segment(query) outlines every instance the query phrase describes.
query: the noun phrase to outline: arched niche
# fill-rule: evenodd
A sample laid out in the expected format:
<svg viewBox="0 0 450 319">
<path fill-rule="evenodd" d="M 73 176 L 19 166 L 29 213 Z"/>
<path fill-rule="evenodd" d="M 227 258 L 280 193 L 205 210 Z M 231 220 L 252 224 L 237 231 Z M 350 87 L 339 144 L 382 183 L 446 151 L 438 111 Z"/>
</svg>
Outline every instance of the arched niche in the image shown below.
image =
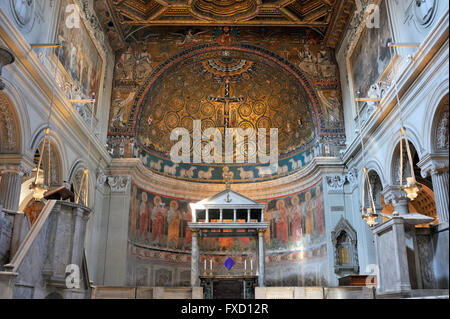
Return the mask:
<svg viewBox="0 0 450 319">
<path fill-rule="evenodd" d="M 73 167 L 69 176 L 70 190 L 74 193 L 76 202 L 79 196 L 79 200 L 78 203 L 83 205 L 89 207 L 90 198 L 91 190 L 92 189 L 91 185 L 93 185 L 91 175 L 89 174 L 83 179 L 84 172 L 87 166 L 83 161 L 77 161 Z M 88 190 L 86 190 L 86 178 L 88 179 Z M 86 201 L 86 197 L 88 198 L 87 203 Z"/>
<path fill-rule="evenodd" d="M 433 122 L 431 138 L 432 147 L 434 152 L 448 152 L 449 148 L 449 97 L 450 96 L 446 95 L 439 104 L 438 108 L 435 113 Z"/>
<path fill-rule="evenodd" d="M 45 184 L 49 184 L 51 188 L 61 186 L 63 181 L 62 160 L 60 151 L 58 146 L 56 142 L 52 136 L 48 137 L 44 137 L 36 148 L 34 152 L 34 164 L 37 166 L 39 163 L 39 159 L 42 154 L 40 170 L 43 174 Z"/>
<path fill-rule="evenodd" d="M 21 147 L 21 132 L 19 120 L 14 106 L 9 97 L 4 93 L 0 91 L 0 154 L 11 154 L 20 153 Z"/>
<path fill-rule="evenodd" d="M 34 157 L 33 161 L 35 166 L 29 179 L 23 181 L 21 188 L 21 195 L 20 199 L 19 210 L 24 212 L 32 225 L 37 218 L 44 207 L 43 202 L 37 201 L 33 198 L 33 189 L 30 188 L 33 182 L 35 182 L 38 172 L 37 168 L 42 154 L 42 157 L 39 169 L 39 178 L 43 178 L 45 184 L 51 189 L 61 186 L 63 182 L 62 173 L 63 175 L 62 164 L 62 160 L 60 151 L 56 141 L 51 135 L 49 137 L 42 135 L 38 146 L 34 147 Z"/>
<path fill-rule="evenodd" d="M 343 216 L 331 233 L 331 235 L 334 251 L 334 270 L 337 275 L 344 276 L 354 274 L 359 274 L 359 265 L 357 249 L 357 233 L 350 224 Z"/>
<path fill-rule="evenodd" d="M 405 144 L 405 140 L 403 140 L 403 151 L 402 155 L 403 158 L 402 181 L 400 181 L 400 142 L 397 143 L 394 150 L 391 161 L 391 174 L 390 178 L 391 182 L 391 185 L 405 185 L 407 180 L 406 179 L 411 176 L 411 167 L 408 156 L 407 149 Z M 416 148 L 409 138 L 408 135 L 408 143 L 410 150 L 413 160 L 417 154 Z"/>
<path fill-rule="evenodd" d="M 371 169 L 368 173 L 369 177 L 369 181 L 371 186 L 373 197 L 374 202 L 377 212 L 380 212 L 383 206 L 382 203 L 382 193 L 383 187 L 380 176 L 379 175 L 376 171 L 372 170 Z M 370 203 L 366 202 L 366 207 L 371 207 Z M 368 200 L 370 198 L 367 198 L 366 201 Z"/>
</svg>

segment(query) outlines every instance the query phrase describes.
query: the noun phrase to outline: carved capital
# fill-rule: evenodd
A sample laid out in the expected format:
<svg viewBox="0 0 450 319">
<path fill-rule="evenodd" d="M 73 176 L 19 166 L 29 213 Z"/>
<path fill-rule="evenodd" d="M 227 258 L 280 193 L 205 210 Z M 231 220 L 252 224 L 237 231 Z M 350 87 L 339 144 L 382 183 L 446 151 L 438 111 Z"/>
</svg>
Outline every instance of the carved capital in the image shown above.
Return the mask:
<svg viewBox="0 0 450 319">
<path fill-rule="evenodd" d="M 343 193 L 344 189 L 344 185 L 346 181 L 346 176 L 327 176 L 326 179 L 327 184 L 329 193 Z"/>
<path fill-rule="evenodd" d="M 437 174 L 445 172 L 448 172 L 449 168 L 449 160 L 448 153 L 444 154 L 426 154 L 417 165 L 421 170 L 421 174 L 424 179 L 429 175 Z"/>
<path fill-rule="evenodd" d="M 384 197 L 384 201 L 386 204 L 399 202 L 403 200 L 408 200 L 407 195 L 404 191 L 400 186 L 387 186 L 382 192 L 382 193 Z"/>
<path fill-rule="evenodd" d="M 119 193 L 123 193 L 127 190 L 129 183 L 130 185 L 131 177 L 129 176 L 108 176 L 107 179 L 109 185 L 111 189 L 111 192 Z"/>
<path fill-rule="evenodd" d="M 358 172 L 356 168 L 353 168 L 349 170 L 346 176 L 347 181 L 349 182 L 352 187 L 357 186 L 358 184 L 357 177 L 358 179 Z"/>
<path fill-rule="evenodd" d="M 97 185 L 96 185 L 99 190 L 104 192 L 106 190 L 105 188 L 107 180 L 108 182 L 108 177 L 106 175 L 102 174 L 99 174 L 97 178 Z"/>
<path fill-rule="evenodd" d="M 32 171 L 32 170 L 29 166 L 24 163 L 21 163 L 17 164 L 4 164 L 0 166 L 0 175 L 2 175 L 8 173 L 17 174 L 21 176 L 22 177 L 24 176 L 28 178 L 31 177 Z"/>
</svg>

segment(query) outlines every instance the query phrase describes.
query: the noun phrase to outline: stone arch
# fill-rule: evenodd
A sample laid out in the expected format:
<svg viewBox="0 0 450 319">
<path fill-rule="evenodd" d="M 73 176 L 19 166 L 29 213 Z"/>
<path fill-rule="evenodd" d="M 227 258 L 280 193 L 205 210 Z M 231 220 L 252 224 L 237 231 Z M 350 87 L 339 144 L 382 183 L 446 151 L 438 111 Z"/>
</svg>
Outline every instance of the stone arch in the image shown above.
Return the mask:
<svg viewBox="0 0 450 319">
<path fill-rule="evenodd" d="M 447 77 L 436 89 L 429 99 L 426 103 L 429 112 L 425 112 L 425 117 L 422 128 L 422 131 L 424 135 L 424 147 L 427 152 L 432 153 L 434 149 L 433 148 L 434 141 L 435 135 L 432 133 L 435 132 L 435 122 L 437 111 L 441 107 L 443 100 L 448 99 L 449 85 L 449 78 Z"/>
<path fill-rule="evenodd" d="M 19 142 L 19 145 L 17 153 L 28 154 L 27 145 L 31 135 L 30 130 L 30 122 L 27 110 L 26 104 L 23 98 L 23 94 L 19 93 L 22 91 L 16 85 L 8 80 L 9 79 L 2 78 L 2 82 L 5 84 L 5 88 L 0 94 L 5 97 L 1 100 L 6 99 L 10 103 L 11 109 L 14 113 L 17 126 L 16 126 L 19 130 L 18 135 L 17 133 L 16 138 Z M 3 100 L 1 103 L 0 104 L 3 104 Z"/>
<path fill-rule="evenodd" d="M 369 169 L 368 173 L 370 185 L 371 185 L 373 197 L 374 202 L 377 213 L 381 212 L 382 208 L 383 208 L 384 200 L 382 197 L 383 185 L 380 176 L 376 170 L 370 169 Z M 371 207 L 370 203 L 366 202 L 366 207 Z"/>
<path fill-rule="evenodd" d="M 0 91 L 0 154 L 14 154 L 21 153 L 22 145 L 21 134 L 21 127 L 18 115 L 15 107 L 8 95 Z"/>
<path fill-rule="evenodd" d="M 390 185 L 399 185 L 399 176 L 398 172 L 400 161 L 400 133 L 393 135 L 390 145 L 390 156 L 387 157 L 387 163 L 386 167 L 388 172 L 387 178 Z M 407 131 L 406 133 L 410 148 L 413 159 L 416 151 L 419 159 L 423 156 L 421 150 L 423 150 L 419 141 L 418 136 L 412 128 L 404 125 Z M 403 164 L 404 172 L 410 175 L 410 167 L 408 157 L 406 151 L 406 146 L 403 140 L 403 158 L 404 156 Z M 404 181 L 407 176 L 403 174 Z"/>
<path fill-rule="evenodd" d="M 75 195 L 75 200 L 77 200 L 77 196 L 79 193 L 83 174 L 85 169 L 89 168 L 83 159 L 79 159 L 73 164 L 70 170 L 69 175 L 68 182 L 70 185 L 70 189 Z M 88 176 L 89 177 L 88 182 L 88 203 L 85 203 L 83 199 L 85 198 L 86 192 L 82 190 L 80 196 L 80 203 L 81 203 L 88 207 L 92 204 L 92 196 L 89 194 L 93 194 L 93 188 L 95 180 L 94 176 L 90 172 Z"/>
<path fill-rule="evenodd" d="M 430 132 L 431 136 L 431 142 L 430 146 L 433 153 L 448 152 L 449 146 L 449 96 L 448 94 L 442 98 L 442 99 L 439 103 L 434 115 Z"/>
<path fill-rule="evenodd" d="M 387 180 L 384 171 L 385 171 L 382 166 L 382 165 L 377 159 L 373 158 L 372 158 L 367 161 L 366 167 L 370 173 L 371 171 L 378 175 L 378 177 L 380 180 L 382 187 L 383 188 L 387 186 Z"/>
<path fill-rule="evenodd" d="M 59 136 L 55 132 L 54 130 L 50 130 L 50 136 L 49 134 L 51 148 L 50 159 L 50 167 L 52 172 L 50 181 L 51 181 L 52 186 L 58 186 L 62 185 L 64 180 L 65 164 L 66 163 L 64 153 L 61 151 L 65 149 L 60 142 Z M 48 143 L 45 135 L 45 128 L 47 127 L 46 125 L 37 130 L 32 139 L 30 147 L 32 153 L 35 157 L 35 164 L 37 165 L 38 158 L 36 157 L 39 151 L 41 150 L 44 143 Z M 44 164 L 43 165 L 48 167 L 48 144 L 47 144 L 45 148 L 45 153 L 43 159 Z M 47 174 L 46 180 L 48 180 L 48 176 Z"/>
</svg>

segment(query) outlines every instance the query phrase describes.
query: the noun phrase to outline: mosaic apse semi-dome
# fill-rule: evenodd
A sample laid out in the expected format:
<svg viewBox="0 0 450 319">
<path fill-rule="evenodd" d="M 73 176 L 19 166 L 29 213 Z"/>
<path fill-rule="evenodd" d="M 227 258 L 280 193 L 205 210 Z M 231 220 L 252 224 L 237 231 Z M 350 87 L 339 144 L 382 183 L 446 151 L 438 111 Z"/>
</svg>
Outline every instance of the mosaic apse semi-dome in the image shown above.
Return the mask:
<svg viewBox="0 0 450 319">
<path fill-rule="evenodd" d="M 312 159 L 311 148 L 316 136 L 314 104 L 305 81 L 301 74 L 283 63 L 281 59 L 267 52 L 241 47 L 204 46 L 196 48 L 172 58 L 155 70 L 149 80 L 139 94 L 136 112 L 136 131 L 139 156 L 146 166 L 159 173 L 185 179 L 214 182 L 223 181 L 224 166 L 232 172 L 234 181 L 239 182 L 258 181 L 269 178 L 275 178 L 288 173 L 305 165 Z M 279 170 L 271 176 L 259 176 L 261 164 L 175 164 L 170 161 L 170 149 L 177 142 L 169 140 L 172 129 L 179 127 L 186 128 L 192 134 L 193 120 L 201 120 L 203 130 L 210 127 L 218 128 L 223 134 L 225 127 L 248 129 L 269 128 L 278 128 Z M 256 152 L 256 145 L 250 146 L 244 152 Z"/>
</svg>

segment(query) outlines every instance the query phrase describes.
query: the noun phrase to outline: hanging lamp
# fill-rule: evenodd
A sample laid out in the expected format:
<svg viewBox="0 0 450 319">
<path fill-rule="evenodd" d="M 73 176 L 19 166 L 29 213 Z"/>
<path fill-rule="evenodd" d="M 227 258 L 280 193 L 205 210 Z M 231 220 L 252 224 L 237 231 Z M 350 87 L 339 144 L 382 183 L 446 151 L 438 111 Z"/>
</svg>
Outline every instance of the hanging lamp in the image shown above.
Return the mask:
<svg viewBox="0 0 450 319">
<path fill-rule="evenodd" d="M 30 186 L 33 191 L 33 198 L 36 200 L 41 200 L 49 189 L 51 185 L 51 154 L 50 123 L 54 102 L 54 94 L 55 86 L 56 85 L 52 84 L 51 97 L 51 101 L 49 111 L 49 115 L 47 121 L 47 126 L 44 131 L 45 135 L 42 148 L 39 154 L 39 161 L 37 166 L 37 170 L 35 180 Z M 45 150 L 48 152 L 47 180 L 45 180 L 45 171 L 42 178 L 40 175 L 40 169 L 43 159 Z M 57 66 L 55 61 L 54 77 L 56 80 L 57 70 Z M 56 46 L 43 45 L 40 47 L 47 47 L 52 48 Z M 59 56 L 60 50 L 58 53 L 57 60 L 59 60 Z M 34 47 L 38 47 L 39 45 L 35 43 Z"/>
<path fill-rule="evenodd" d="M 412 156 L 406 132 L 406 128 L 404 126 L 401 101 L 400 101 L 397 83 L 397 76 L 395 76 L 393 80 L 394 87 L 397 101 L 397 105 L 399 109 L 400 125 L 401 123 L 400 134 L 400 166 L 399 164 L 400 187 L 406 194 L 408 198 L 412 201 L 416 199 L 421 188 L 419 184 L 417 183 L 414 172 Z M 406 178 L 406 184 L 403 184 L 403 141 L 406 145 L 406 150 L 411 171 L 411 175 Z M 391 42 L 388 47 L 393 48 L 394 46 Z"/>
<path fill-rule="evenodd" d="M 368 171 L 366 167 L 366 163 L 364 143 L 361 124 L 359 104 L 360 100 L 356 100 L 357 105 L 358 119 L 359 132 L 361 141 L 361 150 L 363 159 L 362 180 L 362 188 L 361 215 L 362 219 L 364 219 L 369 226 L 372 227 L 378 224 L 377 221 L 378 216 L 374 202 L 372 189 L 369 178 Z M 369 204 L 366 208 L 366 194 L 367 194 Z"/>
</svg>

